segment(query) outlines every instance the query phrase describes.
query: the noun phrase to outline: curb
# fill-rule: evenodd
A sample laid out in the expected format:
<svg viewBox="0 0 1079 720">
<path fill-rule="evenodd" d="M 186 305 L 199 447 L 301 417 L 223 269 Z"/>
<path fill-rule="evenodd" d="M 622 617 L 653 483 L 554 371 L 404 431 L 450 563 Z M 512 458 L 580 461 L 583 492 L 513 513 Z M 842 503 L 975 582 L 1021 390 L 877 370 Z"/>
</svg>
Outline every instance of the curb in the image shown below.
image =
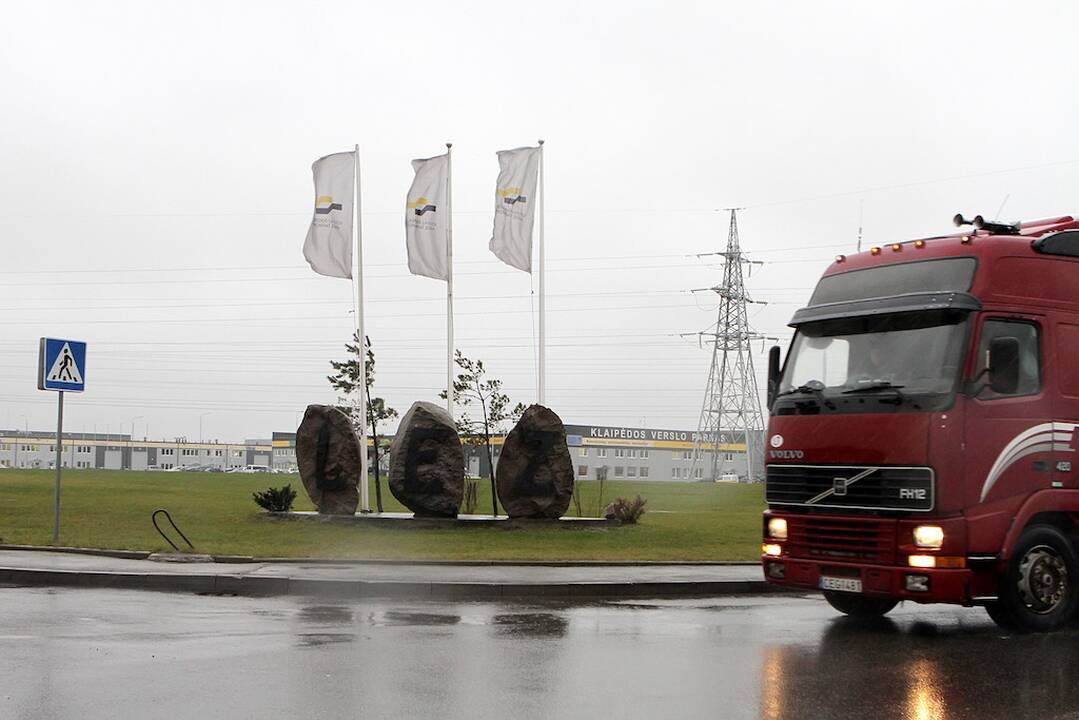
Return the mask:
<svg viewBox="0 0 1079 720">
<path fill-rule="evenodd" d="M 304 578 L 261 577 L 224 574 L 168 574 L 0 568 L 0 583 L 19 585 L 143 590 L 257 597 L 288 595 L 343 599 L 405 599 L 488 600 L 651 598 L 752 595 L 776 592 L 777 588 L 762 580 L 707 581 L 559 583 L 541 584 L 515 583 L 417 582 L 347 580 Z"/>
<path fill-rule="evenodd" d="M 688 566 L 706 567 L 715 566 L 756 566 L 760 564 L 759 560 L 736 561 L 614 560 L 609 561 L 579 560 L 483 560 L 476 561 L 458 560 L 418 560 L 379 558 L 367 558 L 269 557 L 230 555 L 210 555 L 214 562 L 225 564 L 260 563 L 334 565 L 391 565 L 414 566 L 489 566 L 493 567 L 510 566 L 533 567 L 639 567 Z M 167 555 L 168 553 L 149 551 L 134 551 L 58 546 L 47 546 L 0 544 L 0 551 L 22 551 L 66 553 L 126 559 L 146 560 L 152 555 Z"/>
</svg>

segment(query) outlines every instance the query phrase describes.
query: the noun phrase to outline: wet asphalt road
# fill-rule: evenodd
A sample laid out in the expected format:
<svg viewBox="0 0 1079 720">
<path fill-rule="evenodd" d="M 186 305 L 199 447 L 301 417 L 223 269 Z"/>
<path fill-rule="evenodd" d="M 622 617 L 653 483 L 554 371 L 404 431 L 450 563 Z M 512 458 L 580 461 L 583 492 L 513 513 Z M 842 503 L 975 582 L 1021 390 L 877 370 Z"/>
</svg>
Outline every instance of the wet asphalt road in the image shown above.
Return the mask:
<svg viewBox="0 0 1079 720">
<path fill-rule="evenodd" d="M 577 605 L 398 602 L 341 603 L 297 598 L 207 597 L 144 592 L 0 587 L 0 718 L 548 718 L 553 717 L 684 718 L 1079 718 L 1079 630 L 1047 636 L 1006 636 L 978 609 L 906 606 L 894 611 L 889 620 L 865 627 L 838 617 L 819 598 L 784 596 Z"/>
</svg>

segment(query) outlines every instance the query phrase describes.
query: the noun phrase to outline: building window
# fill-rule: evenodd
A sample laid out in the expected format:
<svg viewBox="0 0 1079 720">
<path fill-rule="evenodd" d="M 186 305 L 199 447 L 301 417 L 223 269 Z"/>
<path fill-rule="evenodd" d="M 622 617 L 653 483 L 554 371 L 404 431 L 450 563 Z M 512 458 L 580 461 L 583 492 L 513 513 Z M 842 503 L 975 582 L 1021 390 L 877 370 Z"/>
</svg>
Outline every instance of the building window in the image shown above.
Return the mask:
<svg viewBox="0 0 1079 720">
<path fill-rule="evenodd" d="M 693 456 L 693 450 L 686 450 L 682 452 L 682 460 L 692 460 Z"/>
<path fill-rule="evenodd" d="M 219 457 L 221 457 L 223 451 L 219 449 L 215 450 L 214 451 L 214 456 Z"/>
<path fill-rule="evenodd" d="M 621 458 L 625 457 L 625 449 L 621 448 L 615 448 L 615 452 L 614 457 L 617 458 Z"/>
<path fill-rule="evenodd" d="M 680 479 L 680 468 L 676 467 L 672 467 L 671 472 L 671 479 L 675 480 Z"/>
<path fill-rule="evenodd" d="M 588 473 L 588 465 L 579 465 L 578 468 L 578 476 L 583 477 L 587 477 Z"/>
<path fill-rule="evenodd" d="M 578 450 L 578 453 L 580 457 L 587 457 L 588 455 L 588 448 L 584 447 L 580 447 Z"/>
<path fill-rule="evenodd" d="M 649 457 L 649 450 L 647 449 L 642 449 L 640 452 L 640 457 L 644 459 L 650 458 Z"/>
<path fill-rule="evenodd" d="M 164 455 L 169 456 L 174 455 L 174 449 L 172 448 L 165 448 L 161 449 L 161 454 Z"/>
<path fill-rule="evenodd" d="M 606 458 L 607 456 L 607 449 L 605 448 L 598 448 L 596 452 L 597 456 L 598 457 L 602 458 Z"/>
<path fill-rule="evenodd" d="M 632 448 L 628 450 L 628 457 L 631 458 L 636 458 L 637 456 L 637 450 Z"/>
<path fill-rule="evenodd" d="M 699 467 L 695 469 L 694 474 L 694 478 L 698 480 L 702 479 L 702 475 L 703 469 Z"/>
<path fill-rule="evenodd" d="M 639 468 L 639 477 L 644 478 L 649 477 L 649 469 L 646 465 Z"/>
<path fill-rule="evenodd" d="M 725 459 L 728 461 L 733 461 L 733 453 L 725 453 Z"/>
<path fill-rule="evenodd" d="M 624 466 L 614 466 L 614 477 L 619 478 L 624 477 L 625 471 Z"/>
<path fill-rule="evenodd" d="M 629 466 L 627 469 L 627 476 L 632 478 L 637 476 L 637 468 L 634 466 Z"/>
</svg>

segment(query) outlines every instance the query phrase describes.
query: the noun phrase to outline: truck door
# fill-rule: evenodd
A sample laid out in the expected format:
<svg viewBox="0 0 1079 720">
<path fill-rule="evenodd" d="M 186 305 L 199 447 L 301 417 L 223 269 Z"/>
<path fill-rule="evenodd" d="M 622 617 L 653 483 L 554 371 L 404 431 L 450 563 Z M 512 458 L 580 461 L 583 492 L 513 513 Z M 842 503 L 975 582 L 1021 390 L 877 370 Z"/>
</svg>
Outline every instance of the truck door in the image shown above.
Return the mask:
<svg viewBox="0 0 1079 720">
<path fill-rule="evenodd" d="M 970 553 L 995 553 L 1020 499 L 1036 488 L 1050 487 L 1053 474 L 1053 440 L 1052 409 L 1043 383 L 1042 352 L 1044 318 L 1035 316 L 996 317 L 987 315 L 982 317 L 976 342 L 976 354 L 966 414 L 963 455 L 965 471 L 964 504 L 968 509 Z M 1013 337 L 1019 341 L 1019 382 L 1014 393 L 997 393 L 989 385 L 986 367 L 989 348 L 993 338 Z"/>
<path fill-rule="evenodd" d="M 1079 427 L 1079 364 L 1072 360 L 1079 351 L 1079 325 L 1065 322 L 1058 322 L 1054 324 L 1053 343 L 1056 351 L 1052 365 L 1056 379 L 1057 392 L 1054 397 L 1054 421 L 1059 425 L 1054 460 L 1054 486 L 1069 488 L 1079 487 L 1079 469 L 1075 455 L 1075 444 L 1065 437 Z"/>
</svg>

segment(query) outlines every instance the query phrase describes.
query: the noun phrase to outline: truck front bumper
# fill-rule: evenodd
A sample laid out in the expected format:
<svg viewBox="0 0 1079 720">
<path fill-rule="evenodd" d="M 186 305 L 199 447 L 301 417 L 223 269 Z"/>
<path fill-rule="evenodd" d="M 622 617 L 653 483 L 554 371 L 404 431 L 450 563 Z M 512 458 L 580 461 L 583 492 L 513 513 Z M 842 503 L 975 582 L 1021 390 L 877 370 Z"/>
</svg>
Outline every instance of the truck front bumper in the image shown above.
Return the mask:
<svg viewBox="0 0 1079 720">
<path fill-rule="evenodd" d="M 987 578 L 981 573 L 977 573 L 968 568 L 952 569 L 921 568 L 857 564 L 763 555 L 761 559 L 765 578 L 769 583 L 783 586 L 818 590 L 822 589 L 822 578 L 839 579 L 840 583 L 855 580 L 859 582 L 862 594 L 874 596 L 895 598 L 923 603 L 946 603 L 970 605 L 984 598 Z"/>
</svg>

